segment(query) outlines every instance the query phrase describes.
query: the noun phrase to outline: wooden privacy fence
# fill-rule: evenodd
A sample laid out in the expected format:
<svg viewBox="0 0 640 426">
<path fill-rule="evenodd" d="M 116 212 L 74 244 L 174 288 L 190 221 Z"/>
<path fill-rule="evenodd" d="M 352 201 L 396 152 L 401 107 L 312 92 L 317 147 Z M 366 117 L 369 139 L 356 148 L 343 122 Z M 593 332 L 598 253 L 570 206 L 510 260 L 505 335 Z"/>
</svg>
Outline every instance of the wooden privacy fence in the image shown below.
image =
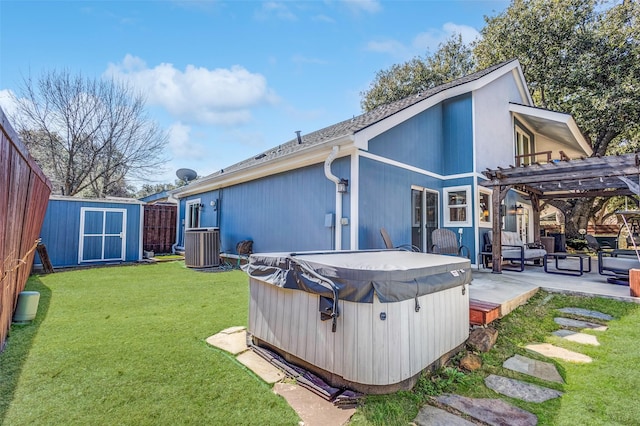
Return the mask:
<svg viewBox="0 0 640 426">
<path fill-rule="evenodd" d="M 177 206 L 165 204 L 144 205 L 144 216 L 143 249 L 146 251 L 152 251 L 155 253 L 170 253 L 173 245 L 176 240 L 176 224 Z"/>
<path fill-rule="evenodd" d="M 0 266 L 0 353 L 4 348 L 19 294 L 24 288 L 30 272 L 38 239 L 51 191 L 51 184 L 30 155 L 11 126 L 4 112 L 0 109 Z"/>
</svg>

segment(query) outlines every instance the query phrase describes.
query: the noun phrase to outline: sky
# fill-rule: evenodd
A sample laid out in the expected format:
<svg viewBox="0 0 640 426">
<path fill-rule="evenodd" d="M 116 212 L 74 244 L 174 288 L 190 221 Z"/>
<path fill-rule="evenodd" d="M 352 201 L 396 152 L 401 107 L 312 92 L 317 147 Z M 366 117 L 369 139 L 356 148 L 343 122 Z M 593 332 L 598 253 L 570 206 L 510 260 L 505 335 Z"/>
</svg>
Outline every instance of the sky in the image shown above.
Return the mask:
<svg viewBox="0 0 640 426">
<path fill-rule="evenodd" d="M 37 78 L 42 72 L 62 69 L 91 78 L 116 78 L 144 93 L 149 117 L 168 133 L 167 165 L 147 178 L 153 183 L 173 183 L 178 168 L 189 168 L 204 176 L 295 138 L 295 131 L 301 131 L 303 135 L 361 114 L 361 93 L 369 88 L 378 71 L 437 50 L 438 45 L 455 33 L 460 33 L 465 43 L 474 40 L 485 23 L 484 16 L 495 16 L 508 6 L 508 1 L 453 0 L 445 1 L 312 0 L 302 1 L 180 1 L 162 0 L 126 1 L 56 1 L 2 0 L 0 4 L 0 105 L 9 116 L 14 110 L 10 94 L 20 95 L 20 87 L 25 77 Z"/>
</svg>

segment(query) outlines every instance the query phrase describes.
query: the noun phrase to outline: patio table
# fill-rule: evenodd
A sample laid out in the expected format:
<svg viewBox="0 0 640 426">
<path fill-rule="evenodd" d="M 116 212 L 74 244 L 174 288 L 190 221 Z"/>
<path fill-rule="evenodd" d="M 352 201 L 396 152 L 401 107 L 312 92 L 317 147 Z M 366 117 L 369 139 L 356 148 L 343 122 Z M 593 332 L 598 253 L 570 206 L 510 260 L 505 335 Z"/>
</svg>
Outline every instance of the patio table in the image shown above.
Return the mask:
<svg viewBox="0 0 640 426">
<path fill-rule="evenodd" d="M 544 270 L 546 273 L 563 275 L 578 276 L 582 276 L 584 272 L 591 272 L 591 256 L 587 254 L 581 253 L 554 252 L 545 254 L 543 260 Z M 575 259 L 578 261 L 576 266 L 561 267 L 559 264 L 559 260 L 565 260 L 567 259 Z M 549 259 L 555 259 L 555 269 L 548 269 L 548 263 Z M 587 268 L 586 270 L 584 269 L 585 263 L 585 259 Z"/>
</svg>

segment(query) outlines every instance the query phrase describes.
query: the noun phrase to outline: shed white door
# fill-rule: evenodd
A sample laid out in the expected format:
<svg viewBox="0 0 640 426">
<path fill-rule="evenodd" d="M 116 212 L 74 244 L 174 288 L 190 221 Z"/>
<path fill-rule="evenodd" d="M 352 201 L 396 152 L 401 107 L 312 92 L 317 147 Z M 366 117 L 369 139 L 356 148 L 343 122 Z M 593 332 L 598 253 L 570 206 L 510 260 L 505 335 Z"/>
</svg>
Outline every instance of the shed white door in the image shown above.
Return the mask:
<svg viewBox="0 0 640 426">
<path fill-rule="evenodd" d="M 95 208 L 83 207 L 81 210 L 80 233 L 79 256 L 79 263 L 87 262 L 112 261 L 125 260 L 126 246 L 126 209 L 104 208 Z"/>
</svg>

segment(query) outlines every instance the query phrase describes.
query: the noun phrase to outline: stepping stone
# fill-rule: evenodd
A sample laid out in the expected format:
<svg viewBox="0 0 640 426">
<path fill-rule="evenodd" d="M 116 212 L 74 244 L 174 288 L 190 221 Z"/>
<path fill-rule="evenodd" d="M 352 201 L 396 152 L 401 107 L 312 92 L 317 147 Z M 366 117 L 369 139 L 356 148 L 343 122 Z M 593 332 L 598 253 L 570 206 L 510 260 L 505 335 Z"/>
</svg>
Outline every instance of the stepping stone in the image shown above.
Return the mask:
<svg viewBox="0 0 640 426">
<path fill-rule="evenodd" d="M 485 385 L 496 392 L 506 396 L 529 402 L 534 402 L 539 403 L 562 396 L 562 392 L 544 387 L 539 386 L 521 381 L 496 375 L 489 375 L 485 380 Z"/>
<path fill-rule="evenodd" d="M 559 311 L 564 313 L 577 315 L 585 317 L 593 318 L 608 321 L 614 318 L 610 315 L 606 314 L 596 311 L 585 309 L 579 308 L 570 307 L 566 308 L 559 309 Z"/>
<path fill-rule="evenodd" d="M 446 394 L 435 398 L 439 403 L 448 406 L 485 423 L 495 426 L 532 426 L 537 424 L 537 417 L 533 414 L 512 405 L 499 399 L 487 399 L 471 398 L 450 394 Z"/>
<path fill-rule="evenodd" d="M 544 362 L 519 355 L 515 355 L 508 359 L 503 363 L 503 367 L 508 369 L 535 377 L 543 380 L 560 383 L 564 383 L 564 381 L 553 364 L 548 362 Z"/>
<path fill-rule="evenodd" d="M 550 358 L 558 359 L 570 362 L 581 363 L 591 363 L 593 359 L 586 355 L 558 347 L 547 343 L 541 344 L 531 344 L 524 347 L 526 349 Z"/>
<path fill-rule="evenodd" d="M 288 383 L 276 383 L 273 388 L 274 393 L 282 396 L 296 412 L 305 426 L 343 425 L 347 423 L 356 411 L 355 408 L 343 408 L 335 406 L 332 402 L 326 400 L 301 386 Z"/>
<path fill-rule="evenodd" d="M 247 342 L 247 337 L 245 329 L 241 328 L 240 330 L 230 333 L 223 331 L 207 338 L 206 341 L 209 345 L 213 346 L 228 352 L 234 355 L 244 352 L 248 349 Z"/>
<path fill-rule="evenodd" d="M 600 344 L 595 336 L 584 333 L 574 332 L 570 330 L 566 330 L 562 329 L 553 332 L 552 334 L 563 338 L 566 340 L 578 343 L 591 345 L 595 346 L 599 346 Z"/>
<path fill-rule="evenodd" d="M 609 327 L 598 324 L 584 321 L 565 318 L 557 317 L 553 319 L 556 323 L 564 327 L 571 327 L 576 328 L 583 329 L 587 328 L 596 331 L 606 331 Z"/>
<path fill-rule="evenodd" d="M 474 426 L 475 424 L 446 411 L 429 405 L 425 405 L 420 410 L 417 416 L 412 422 L 417 426 Z"/>
<path fill-rule="evenodd" d="M 285 374 L 266 360 L 252 351 L 246 351 L 237 356 L 237 360 L 255 373 L 267 383 L 272 384 L 280 381 L 285 378 Z"/>
</svg>

